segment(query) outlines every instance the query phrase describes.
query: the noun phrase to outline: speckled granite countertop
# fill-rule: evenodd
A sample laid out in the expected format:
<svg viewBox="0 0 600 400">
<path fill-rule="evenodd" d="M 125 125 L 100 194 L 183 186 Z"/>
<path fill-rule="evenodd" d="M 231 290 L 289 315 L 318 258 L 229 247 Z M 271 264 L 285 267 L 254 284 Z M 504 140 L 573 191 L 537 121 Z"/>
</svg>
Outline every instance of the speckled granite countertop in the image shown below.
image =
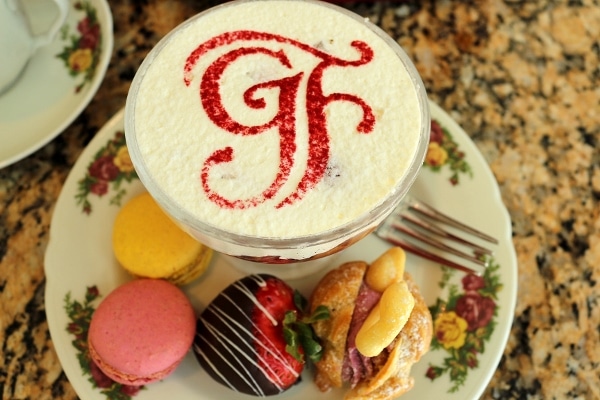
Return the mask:
<svg viewBox="0 0 600 400">
<path fill-rule="evenodd" d="M 347 7 L 376 22 L 399 41 L 415 61 L 431 98 L 449 112 L 472 138 L 492 168 L 513 221 L 513 241 L 518 254 L 519 285 L 515 319 L 505 353 L 483 398 L 528 398 L 533 399 L 600 398 L 600 288 L 600 150 L 600 3 L 591 0 L 549 1 L 488 0 L 468 1 L 414 1 L 407 2 L 345 3 Z M 0 392 L 1 399 L 73 399 L 77 397 L 61 369 L 48 330 L 45 314 L 43 260 L 53 208 L 63 183 L 81 151 L 108 119 L 123 107 L 131 79 L 148 50 L 175 25 L 216 2 L 147 0 L 143 2 L 111 1 L 114 19 L 115 47 L 109 70 L 99 91 L 82 115 L 55 140 L 24 160 L 0 170 Z"/>
</svg>

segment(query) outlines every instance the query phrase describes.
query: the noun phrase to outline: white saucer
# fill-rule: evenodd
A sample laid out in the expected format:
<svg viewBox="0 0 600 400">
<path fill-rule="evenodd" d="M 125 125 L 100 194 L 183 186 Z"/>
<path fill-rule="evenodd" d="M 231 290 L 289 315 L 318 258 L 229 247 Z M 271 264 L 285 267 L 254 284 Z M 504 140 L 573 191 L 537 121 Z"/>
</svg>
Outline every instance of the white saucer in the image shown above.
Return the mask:
<svg viewBox="0 0 600 400">
<path fill-rule="evenodd" d="M 97 91 L 104 77 L 111 57 L 113 46 L 113 24 L 111 12 L 106 0 L 73 0 L 66 22 L 52 44 L 40 50 L 30 61 L 20 80 L 6 93 L 0 96 L 0 168 L 7 166 L 29 155 L 56 137 L 83 111 Z M 73 76 L 65 61 L 57 55 L 64 54 L 66 59 L 77 50 L 77 44 L 83 35 L 78 28 L 87 17 L 89 22 L 95 18 L 100 27 L 97 45 L 93 46 L 94 40 L 86 42 L 91 52 L 78 52 L 83 55 L 83 61 L 94 60 L 88 68 Z"/>
<path fill-rule="evenodd" d="M 517 294 L 517 261 L 512 239 L 510 216 L 504 206 L 496 180 L 477 147 L 455 121 L 434 103 L 430 103 L 432 117 L 443 128 L 445 135 L 437 138 L 447 155 L 444 162 L 422 168 L 410 192 L 436 208 L 499 239 L 492 264 L 480 280 L 472 276 L 465 281 L 465 273 L 441 268 L 436 264 L 408 254 L 406 267 L 420 287 L 437 323 L 436 334 L 429 351 L 411 370 L 416 385 L 401 400 L 437 399 L 476 400 L 480 398 L 497 367 L 507 342 L 513 320 Z M 81 400 L 109 400 L 108 389 L 99 389 L 90 377 L 89 364 L 84 356 L 85 339 L 89 320 L 86 313 L 92 312 L 104 296 L 131 278 L 118 263 L 112 251 L 112 224 L 121 206 L 134 196 L 145 190 L 133 171 L 125 147 L 123 110 L 101 129 L 83 152 L 68 176 L 56 205 L 51 224 L 50 238 L 45 257 L 46 288 L 45 307 L 53 344 L 67 377 Z M 233 392 L 210 378 L 190 352 L 172 375 L 148 386 L 129 400 L 250 400 L 250 396 Z M 218 293 L 244 273 L 230 265 L 226 257 L 216 253 L 208 270 L 201 278 L 183 288 L 197 311 L 201 312 Z M 313 382 L 312 371 L 306 368 L 302 383 L 275 398 L 279 400 L 343 400 L 343 390 L 321 393 Z M 390 246 L 372 234 L 341 253 L 332 267 L 349 260 L 372 261 Z M 323 272 L 289 282 L 292 286 L 308 296 Z M 85 309 L 71 308 L 75 303 L 83 305 Z M 98 174 L 109 169 L 112 174 Z"/>
</svg>

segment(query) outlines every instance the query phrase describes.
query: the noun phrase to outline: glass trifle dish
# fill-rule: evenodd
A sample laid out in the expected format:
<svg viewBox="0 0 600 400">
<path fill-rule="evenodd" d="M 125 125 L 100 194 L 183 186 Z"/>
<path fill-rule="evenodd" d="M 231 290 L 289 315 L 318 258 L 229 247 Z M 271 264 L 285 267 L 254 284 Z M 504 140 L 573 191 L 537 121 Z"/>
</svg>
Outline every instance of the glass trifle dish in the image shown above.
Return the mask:
<svg viewBox="0 0 600 400">
<path fill-rule="evenodd" d="M 307 261 L 323 260 L 358 241 L 378 226 L 398 205 L 414 181 L 423 161 L 429 137 L 429 111 L 425 90 L 416 69 L 401 47 L 377 26 L 339 6 L 317 1 L 281 0 L 232 1 L 199 14 L 182 23 L 160 41 L 143 62 L 132 83 L 125 110 L 125 134 L 132 161 L 142 183 L 163 209 L 194 238 L 221 253 L 231 256 L 234 263 L 261 267 L 283 272 L 287 268 L 308 269 Z"/>
</svg>

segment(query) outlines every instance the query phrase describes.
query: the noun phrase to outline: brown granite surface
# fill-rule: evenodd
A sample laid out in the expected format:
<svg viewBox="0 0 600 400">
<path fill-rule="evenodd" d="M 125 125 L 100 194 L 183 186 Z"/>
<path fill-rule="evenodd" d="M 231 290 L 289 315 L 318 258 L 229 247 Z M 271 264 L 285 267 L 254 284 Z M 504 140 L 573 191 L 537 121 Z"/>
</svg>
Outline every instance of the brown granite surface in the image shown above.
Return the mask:
<svg viewBox="0 0 600 400">
<path fill-rule="evenodd" d="M 486 0 L 452 1 L 415 0 L 407 2 L 343 3 L 347 7 L 371 19 L 397 39 L 415 61 L 430 97 L 450 113 L 472 138 L 492 168 L 513 221 L 513 241 L 518 255 L 519 285 L 515 319 L 506 350 L 483 398 L 558 399 L 600 399 L 600 206 L 600 14 L 600 2 L 589 0 L 550 1 Z M 123 106 L 131 79 L 148 50 L 166 33 L 185 18 L 218 2 L 202 1 L 115 1 L 110 2 L 114 17 L 115 47 L 108 73 L 95 98 L 79 118 L 56 139 L 32 155 L 0 171 L 0 395 L 2 399 L 73 399 L 77 397 L 62 371 L 48 331 L 43 300 L 45 284 L 43 260 L 53 208 L 62 185 L 79 154 L 102 125 Z"/>
</svg>

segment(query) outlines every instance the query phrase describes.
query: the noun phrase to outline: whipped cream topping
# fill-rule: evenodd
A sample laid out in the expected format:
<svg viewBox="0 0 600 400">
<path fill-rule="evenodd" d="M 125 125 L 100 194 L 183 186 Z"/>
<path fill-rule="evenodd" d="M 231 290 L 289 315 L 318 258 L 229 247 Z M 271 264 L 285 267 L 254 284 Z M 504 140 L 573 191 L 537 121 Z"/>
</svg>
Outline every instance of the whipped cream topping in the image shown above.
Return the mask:
<svg viewBox="0 0 600 400">
<path fill-rule="evenodd" d="M 191 20 L 167 38 L 141 77 L 134 113 L 137 143 L 148 173 L 164 194 L 193 217 L 209 225 L 240 235 L 275 238 L 290 238 L 326 232 L 366 214 L 394 192 L 405 176 L 418 148 L 421 119 L 417 90 L 405 66 L 392 47 L 364 23 L 325 5 L 310 2 L 277 0 L 235 3 L 214 9 Z"/>
</svg>

